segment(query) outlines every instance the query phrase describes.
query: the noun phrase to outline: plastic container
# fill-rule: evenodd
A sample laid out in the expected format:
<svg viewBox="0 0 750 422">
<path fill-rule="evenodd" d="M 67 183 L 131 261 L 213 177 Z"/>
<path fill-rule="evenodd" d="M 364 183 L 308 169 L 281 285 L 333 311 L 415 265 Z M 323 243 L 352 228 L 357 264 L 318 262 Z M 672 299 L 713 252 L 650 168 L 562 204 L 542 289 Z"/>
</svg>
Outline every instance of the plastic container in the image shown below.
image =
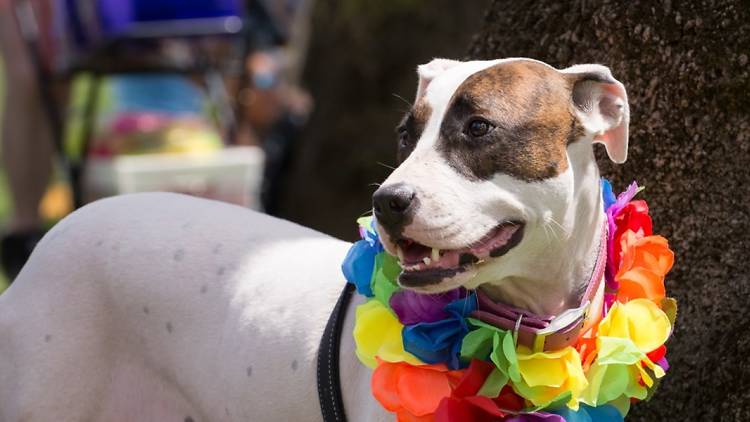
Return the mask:
<svg viewBox="0 0 750 422">
<path fill-rule="evenodd" d="M 85 188 L 88 201 L 112 195 L 141 192 L 165 191 L 183 193 L 195 196 L 227 202 L 254 209 L 261 209 L 260 194 L 264 164 L 264 152 L 258 147 L 230 147 L 210 153 L 190 154 L 156 154 L 116 156 L 112 158 L 90 157 L 85 172 Z"/>
</svg>

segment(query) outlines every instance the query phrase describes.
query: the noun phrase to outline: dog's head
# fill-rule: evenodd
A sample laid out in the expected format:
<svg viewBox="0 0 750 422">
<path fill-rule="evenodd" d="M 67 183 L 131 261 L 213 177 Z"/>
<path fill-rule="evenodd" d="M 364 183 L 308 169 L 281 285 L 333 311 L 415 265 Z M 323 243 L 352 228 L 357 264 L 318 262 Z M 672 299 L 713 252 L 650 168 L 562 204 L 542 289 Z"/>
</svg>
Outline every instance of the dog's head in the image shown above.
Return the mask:
<svg viewBox="0 0 750 422">
<path fill-rule="evenodd" d="M 570 236 L 583 191 L 595 190 L 598 199 L 598 173 L 594 160 L 592 142 L 603 143 L 610 158 L 616 162 L 626 161 L 629 113 L 625 89 L 603 65 L 580 65 L 561 70 L 531 59 L 511 59 L 465 62 L 437 59 L 418 68 L 419 81 L 415 103 L 397 128 L 399 165 L 373 195 L 373 206 L 379 234 L 387 251 L 399 257 L 403 270 L 398 281 L 405 287 L 428 292 L 438 292 L 461 286 L 472 288 L 493 279 L 518 276 L 534 269 L 527 268 L 534 259 L 544 259 L 546 240 L 553 236 Z M 587 207 L 602 206 L 598 202 Z"/>
</svg>

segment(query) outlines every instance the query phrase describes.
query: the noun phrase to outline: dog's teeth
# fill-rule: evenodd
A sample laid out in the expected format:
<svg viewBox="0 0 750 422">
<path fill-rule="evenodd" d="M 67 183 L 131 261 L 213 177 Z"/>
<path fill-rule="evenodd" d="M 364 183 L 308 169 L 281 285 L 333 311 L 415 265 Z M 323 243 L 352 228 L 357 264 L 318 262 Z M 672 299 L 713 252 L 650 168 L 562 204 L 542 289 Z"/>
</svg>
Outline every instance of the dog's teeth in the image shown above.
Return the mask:
<svg viewBox="0 0 750 422">
<path fill-rule="evenodd" d="M 429 266 L 431 262 L 431 259 L 428 257 L 424 257 L 423 260 L 424 264 Z"/>
<path fill-rule="evenodd" d="M 432 248 L 432 252 L 431 255 L 432 261 L 438 261 L 440 258 L 440 249 L 436 248 Z"/>
<path fill-rule="evenodd" d="M 400 262 L 403 262 L 404 260 L 403 252 L 401 248 L 398 245 L 397 247 L 397 255 Z"/>
</svg>

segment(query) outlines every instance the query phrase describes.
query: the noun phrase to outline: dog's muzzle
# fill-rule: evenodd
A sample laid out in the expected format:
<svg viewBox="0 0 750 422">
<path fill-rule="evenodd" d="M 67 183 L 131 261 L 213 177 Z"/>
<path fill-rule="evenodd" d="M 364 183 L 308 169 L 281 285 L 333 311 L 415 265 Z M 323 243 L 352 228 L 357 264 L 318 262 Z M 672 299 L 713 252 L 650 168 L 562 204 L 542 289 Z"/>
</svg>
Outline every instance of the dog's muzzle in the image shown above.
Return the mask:
<svg viewBox="0 0 750 422">
<path fill-rule="evenodd" d="M 378 223 L 392 238 L 396 239 L 400 237 L 403 231 L 404 227 L 410 223 L 415 213 L 418 203 L 416 191 L 411 185 L 404 183 L 397 183 L 380 187 L 373 195 L 373 210 Z"/>
</svg>

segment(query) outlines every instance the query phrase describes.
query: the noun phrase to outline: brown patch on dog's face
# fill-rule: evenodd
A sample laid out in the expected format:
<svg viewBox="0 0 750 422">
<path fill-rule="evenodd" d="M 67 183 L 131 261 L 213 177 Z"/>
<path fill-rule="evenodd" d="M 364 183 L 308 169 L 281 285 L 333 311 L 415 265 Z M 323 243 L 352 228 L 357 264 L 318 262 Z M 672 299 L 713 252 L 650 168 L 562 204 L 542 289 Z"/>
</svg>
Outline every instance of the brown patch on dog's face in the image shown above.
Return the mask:
<svg viewBox="0 0 750 422">
<path fill-rule="evenodd" d="M 556 70 L 532 61 L 520 60 L 498 64 L 468 77 L 459 87 L 454 94 L 441 124 L 437 148 L 452 167 L 470 179 L 488 180 L 497 174 L 506 174 L 527 182 L 539 181 L 556 176 L 568 168 L 566 146 L 580 137 L 580 128 L 570 109 L 571 99 L 570 82 Z"/>
<path fill-rule="evenodd" d="M 398 164 L 402 162 L 411 154 L 423 131 L 432 112 L 431 107 L 422 97 L 404 117 L 396 130 L 399 137 L 397 153 Z"/>
</svg>

